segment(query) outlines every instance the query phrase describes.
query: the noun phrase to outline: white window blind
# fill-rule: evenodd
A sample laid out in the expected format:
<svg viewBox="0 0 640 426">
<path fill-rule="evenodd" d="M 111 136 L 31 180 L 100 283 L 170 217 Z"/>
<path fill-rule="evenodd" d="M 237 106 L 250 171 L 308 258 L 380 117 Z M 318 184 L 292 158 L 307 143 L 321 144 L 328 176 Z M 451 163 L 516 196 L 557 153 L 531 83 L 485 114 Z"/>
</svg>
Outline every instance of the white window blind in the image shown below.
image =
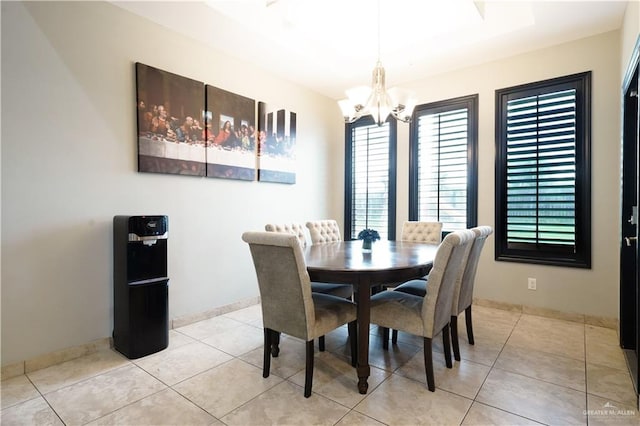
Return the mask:
<svg viewBox="0 0 640 426">
<path fill-rule="evenodd" d="M 377 229 L 382 240 L 388 239 L 389 201 L 389 172 L 390 156 L 389 123 L 380 126 L 374 125 L 356 126 L 352 128 L 351 146 L 352 152 L 351 174 L 352 178 L 351 221 L 350 238 L 357 238 L 358 233 L 365 228 Z"/>
<path fill-rule="evenodd" d="M 531 245 L 564 248 L 575 252 L 576 236 L 576 90 L 571 89 L 508 100 L 507 105 L 507 130 L 506 141 L 507 169 L 506 173 L 507 185 L 507 242 L 509 246 L 520 247 Z"/>
<path fill-rule="evenodd" d="M 443 223 L 443 230 L 448 231 L 467 228 L 468 152 L 468 125 L 469 115 L 467 107 L 438 113 L 431 113 L 419 116 L 418 123 L 418 221 L 438 221 Z"/>
</svg>

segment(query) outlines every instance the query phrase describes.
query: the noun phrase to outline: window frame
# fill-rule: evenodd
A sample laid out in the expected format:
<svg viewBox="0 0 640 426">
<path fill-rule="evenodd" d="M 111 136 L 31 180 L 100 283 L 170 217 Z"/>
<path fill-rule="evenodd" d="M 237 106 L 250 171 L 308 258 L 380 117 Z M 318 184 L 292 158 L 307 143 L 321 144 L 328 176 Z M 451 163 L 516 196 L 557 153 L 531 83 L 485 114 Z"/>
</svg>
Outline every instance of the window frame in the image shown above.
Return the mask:
<svg viewBox="0 0 640 426">
<path fill-rule="evenodd" d="M 418 105 L 414 110 L 410 128 L 410 138 L 409 143 L 410 147 L 409 170 L 409 220 L 414 221 L 419 220 L 419 166 L 418 162 L 419 158 L 419 116 L 424 115 L 435 114 L 463 108 L 467 108 L 468 112 L 467 135 L 467 206 L 467 228 L 477 227 L 478 184 L 478 94 L 465 96 Z M 443 234 L 449 231 L 443 227 Z"/>
<path fill-rule="evenodd" d="M 496 90 L 495 107 L 495 146 L 496 150 L 495 171 L 495 260 L 502 261 L 582 268 L 591 268 L 591 94 L 591 71 L 580 73 L 545 80 Z M 510 98 L 517 99 L 537 94 L 558 92 L 570 88 L 575 90 L 576 103 L 575 168 L 575 245 L 573 253 L 564 253 L 560 250 L 554 251 L 548 246 L 529 249 L 510 247 L 507 238 L 507 103 Z"/>
<path fill-rule="evenodd" d="M 352 219 L 352 210 L 351 210 L 353 198 L 352 190 L 353 186 L 352 165 L 353 158 L 352 147 L 352 130 L 356 127 L 360 127 L 376 125 L 375 122 L 371 116 L 365 116 L 352 123 L 345 124 L 345 183 L 344 192 L 345 196 L 344 209 L 344 240 L 353 240 L 351 233 Z M 395 240 L 396 236 L 396 204 L 397 182 L 397 121 L 389 116 L 386 121 L 389 125 L 389 164 L 388 171 L 389 183 L 388 206 L 388 240 Z"/>
</svg>

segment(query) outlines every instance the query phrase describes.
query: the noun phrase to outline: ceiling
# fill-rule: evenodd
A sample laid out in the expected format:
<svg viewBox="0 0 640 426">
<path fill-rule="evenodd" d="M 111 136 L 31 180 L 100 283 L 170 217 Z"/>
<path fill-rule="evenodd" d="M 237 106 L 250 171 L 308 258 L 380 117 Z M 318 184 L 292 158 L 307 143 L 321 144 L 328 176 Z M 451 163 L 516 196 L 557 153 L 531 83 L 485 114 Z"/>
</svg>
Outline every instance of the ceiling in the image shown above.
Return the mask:
<svg viewBox="0 0 640 426">
<path fill-rule="evenodd" d="M 376 60 L 380 58 L 387 74 L 387 87 L 398 86 L 411 89 L 411 82 L 433 75 L 486 62 L 621 28 L 626 1 L 566 1 L 378 0 L 361 0 L 215 0 L 205 2 L 147 2 L 117 1 L 113 4 L 182 34 L 201 41 L 231 56 L 256 63 L 256 67 L 275 74 L 335 99 L 343 98 L 345 89 L 360 85 L 369 85 Z"/>
</svg>

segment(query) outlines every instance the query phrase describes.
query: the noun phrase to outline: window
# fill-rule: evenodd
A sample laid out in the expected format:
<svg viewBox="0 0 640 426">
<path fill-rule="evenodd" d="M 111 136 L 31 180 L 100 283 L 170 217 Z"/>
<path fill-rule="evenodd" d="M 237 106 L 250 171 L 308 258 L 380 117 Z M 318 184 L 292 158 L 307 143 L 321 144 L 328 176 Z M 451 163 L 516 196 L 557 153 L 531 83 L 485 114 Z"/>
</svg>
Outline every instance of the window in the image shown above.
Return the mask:
<svg viewBox="0 0 640 426">
<path fill-rule="evenodd" d="M 417 106 L 411 127 L 409 191 L 409 220 L 442 222 L 444 232 L 477 226 L 477 95 L 473 95 Z"/>
<path fill-rule="evenodd" d="M 356 239 L 358 234 L 362 229 L 369 228 L 377 230 L 380 235 L 381 239 L 395 239 L 396 169 L 396 122 L 392 119 L 378 127 L 373 121 L 363 118 L 353 123 L 347 125 L 345 137 L 346 144 L 345 169 L 345 239 Z"/>
<path fill-rule="evenodd" d="M 496 91 L 496 260 L 547 264 L 589 268 L 591 263 L 590 162 L 590 72 L 559 78 Z"/>
</svg>

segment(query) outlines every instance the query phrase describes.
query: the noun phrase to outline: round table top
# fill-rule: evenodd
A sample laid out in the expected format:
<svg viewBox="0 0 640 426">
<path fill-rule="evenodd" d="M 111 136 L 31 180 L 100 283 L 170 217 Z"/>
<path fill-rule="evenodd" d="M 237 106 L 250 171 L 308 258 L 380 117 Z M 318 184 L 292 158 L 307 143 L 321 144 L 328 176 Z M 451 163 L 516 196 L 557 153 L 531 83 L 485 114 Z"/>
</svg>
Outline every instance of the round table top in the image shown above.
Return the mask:
<svg viewBox="0 0 640 426">
<path fill-rule="evenodd" d="M 309 246 L 305 250 L 305 258 L 308 270 L 327 270 L 347 272 L 364 272 L 387 271 L 398 269 L 414 268 L 418 266 L 431 266 L 439 246 L 435 244 L 429 244 L 398 241 L 377 241 L 373 243 L 371 251 L 364 251 L 360 240 L 318 244 Z"/>
</svg>

